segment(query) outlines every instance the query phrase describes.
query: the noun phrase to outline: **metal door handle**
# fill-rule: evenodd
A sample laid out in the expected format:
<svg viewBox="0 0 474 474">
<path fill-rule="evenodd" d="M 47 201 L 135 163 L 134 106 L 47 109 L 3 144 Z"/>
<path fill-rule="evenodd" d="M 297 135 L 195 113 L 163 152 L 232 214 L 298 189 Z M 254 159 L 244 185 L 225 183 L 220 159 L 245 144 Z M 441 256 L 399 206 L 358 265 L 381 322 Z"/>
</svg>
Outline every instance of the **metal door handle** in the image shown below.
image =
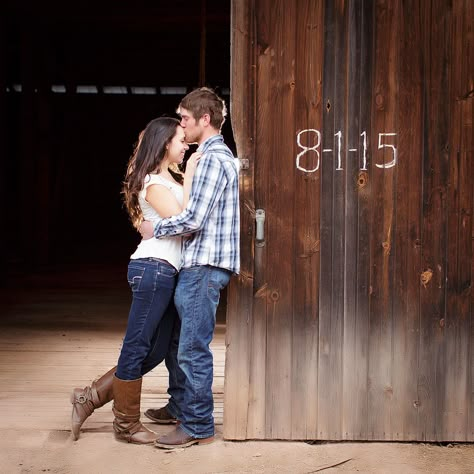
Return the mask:
<svg viewBox="0 0 474 474">
<path fill-rule="evenodd" d="M 264 230 L 265 216 L 265 211 L 262 209 L 258 209 L 255 211 L 256 227 L 256 246 L 257 246 L 261 247 L 265 245 L 265 234 Z"/>
</svg>

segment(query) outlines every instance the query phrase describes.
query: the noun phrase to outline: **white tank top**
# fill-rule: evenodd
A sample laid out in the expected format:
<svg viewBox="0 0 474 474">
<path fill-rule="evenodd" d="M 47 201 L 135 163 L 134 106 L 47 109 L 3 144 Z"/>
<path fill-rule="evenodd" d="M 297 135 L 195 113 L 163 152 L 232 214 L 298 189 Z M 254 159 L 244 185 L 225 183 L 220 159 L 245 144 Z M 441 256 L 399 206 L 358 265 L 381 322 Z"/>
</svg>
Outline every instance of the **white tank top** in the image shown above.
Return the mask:
<svg viewBox="0 0 474 474">
<path fill-rule="evenodd" d="M 152 257 L 159 258 L 167 261 L 179 271 L 181 264 L 182 242 L 182 237 L 164 237 L 157 239 L 153 237 L 149 239 L 141 241 L 137 247 L 136 251 L 129 258 L 134 259 Z M 183 203 L 183 189 L 181 185 L 172 182 L 156 174 L 150 174 L 146 176 L 143 188 L 139 194 L 139 203 L 145 220 L 150 221 L 154 224 L 160 217 L 154 208 L 146 200 L 146 194 L 148 186 L 155 184 L 163 185 L 172 191 L 172 192 L 181 206 Z"/>
</svg>

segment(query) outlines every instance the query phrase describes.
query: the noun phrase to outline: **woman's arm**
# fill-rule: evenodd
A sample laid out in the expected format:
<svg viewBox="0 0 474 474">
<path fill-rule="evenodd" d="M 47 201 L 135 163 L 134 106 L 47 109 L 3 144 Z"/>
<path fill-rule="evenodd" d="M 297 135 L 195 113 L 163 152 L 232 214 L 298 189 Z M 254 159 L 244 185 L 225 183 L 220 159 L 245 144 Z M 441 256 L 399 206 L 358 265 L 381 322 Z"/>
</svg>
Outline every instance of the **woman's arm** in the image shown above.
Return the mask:
<svg viewBox="0 0 474 474">
<path fill-rule="evenodd" d="M 183 208 L 177 200 L 171 190 L 164 185 L 158 184 L 153 184 L 147 187 L 146 200 L 162 218 L 167 218 L 181 213 Z"/>
<path fill-rule="evenodd" d="M 202 154 L 199 152 L 194 152 L 189 158 L 186 165 L 186 170 L 184 175 L 183 192 L 183 205 L 180 206 L 173 193 L 166 186 L 159 184 L 153 184 L 147 187 L 146 200 L 162 218 L 168 218 L 172 216 L 180 214 L 189 201 L 189 197 L 193 179 L 196 169 L 197 164 Z"/>
</svg>

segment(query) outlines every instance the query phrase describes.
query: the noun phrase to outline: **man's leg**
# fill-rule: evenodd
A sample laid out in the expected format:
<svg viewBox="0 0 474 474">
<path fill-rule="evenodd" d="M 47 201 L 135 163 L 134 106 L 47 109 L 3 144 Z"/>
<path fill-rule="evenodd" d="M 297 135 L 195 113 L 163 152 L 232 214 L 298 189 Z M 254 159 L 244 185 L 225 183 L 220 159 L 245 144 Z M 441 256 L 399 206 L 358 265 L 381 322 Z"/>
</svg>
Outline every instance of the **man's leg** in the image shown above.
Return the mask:
<svg viewBox="0 0 474 474">
<path fill-rule="evenodd" d="M 207 438 L 214 435 L 213 402 L 212 388 L 213 376 L 213 357 L 209 347 L 214 333 L 216 312 L 219 301 L 220 292 L 229 282 L 232 273 L 225 270 L 209 266 L 197 266 L 187 269 L 180 270 L 175 296 L 175 302 L 181 321 L 181 328 L 178 355 L 178 363 L 184 375 L 184 395 L 181 407 L 181 429 L 188 435 L 194 438 Z"/>
</svg>

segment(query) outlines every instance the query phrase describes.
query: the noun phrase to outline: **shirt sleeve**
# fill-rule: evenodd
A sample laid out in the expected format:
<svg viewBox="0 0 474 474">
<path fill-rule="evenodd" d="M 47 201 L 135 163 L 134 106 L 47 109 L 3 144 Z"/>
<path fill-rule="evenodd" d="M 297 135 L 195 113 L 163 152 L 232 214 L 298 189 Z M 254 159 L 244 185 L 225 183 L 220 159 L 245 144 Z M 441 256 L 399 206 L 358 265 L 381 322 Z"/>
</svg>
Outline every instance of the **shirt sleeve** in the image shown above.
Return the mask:
<svg viewBox="0 0 474 474">
<path fill-rule="evenodd" d="M 227 179 L 222 165 L 219 159 L 212 152 L 200 160 L 193 179 L 189 202 L 186 208 L 178 215 L 163 219 L 158 220 L 155 225 L 154 232 L 155 237 L 182 235 L 196 232 L 202 228 L 211 213 L 215 207 L 227 184 Z"/>
</svg>

